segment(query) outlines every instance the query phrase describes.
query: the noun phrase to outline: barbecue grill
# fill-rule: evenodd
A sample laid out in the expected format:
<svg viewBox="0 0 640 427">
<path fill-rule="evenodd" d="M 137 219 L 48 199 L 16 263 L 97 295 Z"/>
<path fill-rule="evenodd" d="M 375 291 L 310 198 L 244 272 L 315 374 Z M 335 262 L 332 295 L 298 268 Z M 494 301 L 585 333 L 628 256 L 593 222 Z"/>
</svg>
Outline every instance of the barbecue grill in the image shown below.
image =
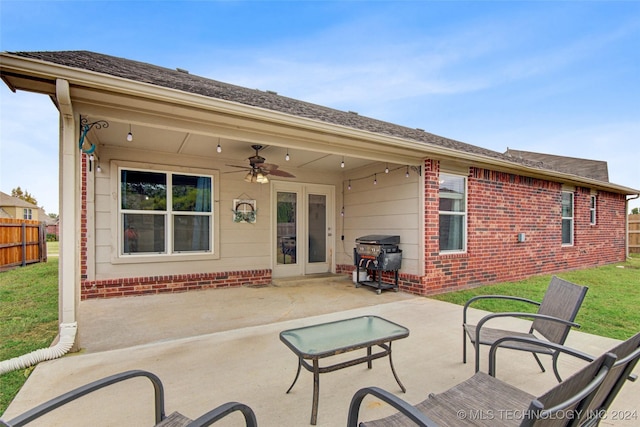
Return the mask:
<svg viewBox="0 0 640 427">
<path fill-rule="evenodd" d="M 354 261 L 356 268 L 356 287 L 363 285 L 375 288 L 379 295 L 383 289 L 394 289 L 397 293 L 398 289 L 398 271 L 401 267 L 402 257 L 402 252 L 399 248 L 400 237 L 393 235 L 369 235 L 356 238 L 356 246 L 354 249 Z M 394 283 L 386 283 L 382 282 L 382 272 L 393 272 Z M 360 269 L 371 272 L 371 280 L 360 281 Z"/>
</svg>

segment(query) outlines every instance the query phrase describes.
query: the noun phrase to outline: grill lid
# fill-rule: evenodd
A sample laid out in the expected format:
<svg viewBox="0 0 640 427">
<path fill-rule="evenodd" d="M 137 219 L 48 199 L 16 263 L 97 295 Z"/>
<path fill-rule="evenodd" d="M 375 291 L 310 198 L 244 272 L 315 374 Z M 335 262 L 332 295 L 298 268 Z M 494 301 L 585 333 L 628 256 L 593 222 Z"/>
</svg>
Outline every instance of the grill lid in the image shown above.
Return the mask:
<svg viewBox="0 0 640 427">
<path fill-rule="evenodd" d="M 385 245 L 398 245 L 400 241 L 400 236 L 396 235 L 366 235 L 356 239 L 356 243 L 368 244 Z"/>
</svg>

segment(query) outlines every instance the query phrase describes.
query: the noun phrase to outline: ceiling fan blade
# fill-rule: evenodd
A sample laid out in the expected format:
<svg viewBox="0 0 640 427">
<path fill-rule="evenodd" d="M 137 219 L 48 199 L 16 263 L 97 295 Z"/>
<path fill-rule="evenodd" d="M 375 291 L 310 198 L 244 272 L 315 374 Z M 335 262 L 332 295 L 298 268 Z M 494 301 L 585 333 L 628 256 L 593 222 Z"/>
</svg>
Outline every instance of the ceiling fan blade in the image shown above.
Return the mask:
<svg viewBox="0 0 640 427">
<path fill-rule="evenodd" d="M 295 175 L 292 174 L 288 172 L 281 170 L 266 170 L 266 172 L 270 175 L 282 177 L 295 178 Z"/>
</svg>

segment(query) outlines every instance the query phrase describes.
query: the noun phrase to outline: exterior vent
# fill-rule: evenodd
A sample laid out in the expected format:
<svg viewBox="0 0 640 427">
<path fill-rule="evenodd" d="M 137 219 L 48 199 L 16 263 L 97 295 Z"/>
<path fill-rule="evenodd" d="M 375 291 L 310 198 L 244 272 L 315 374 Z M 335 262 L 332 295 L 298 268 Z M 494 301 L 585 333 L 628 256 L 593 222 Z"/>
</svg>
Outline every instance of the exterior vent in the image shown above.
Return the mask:
<svg viewBox="0 0 640 427">
<path fill-rule="evenodd" d="M 352 111 L 348 111 L 348 113 L 356 115 L 358 115 L 358 112 Z"/>
<path fill-rule="evenodd" d="M 189 74 L 189 71 L 185 69 L 180 68 L 176 68 L 176 71 L 187 74 Z"/>
<path fill-rule="evenodd" d="M 266 93 L 272 94 L 275 95 L 279 94 L 275 91 L 267 90 Z"/>
</svg>

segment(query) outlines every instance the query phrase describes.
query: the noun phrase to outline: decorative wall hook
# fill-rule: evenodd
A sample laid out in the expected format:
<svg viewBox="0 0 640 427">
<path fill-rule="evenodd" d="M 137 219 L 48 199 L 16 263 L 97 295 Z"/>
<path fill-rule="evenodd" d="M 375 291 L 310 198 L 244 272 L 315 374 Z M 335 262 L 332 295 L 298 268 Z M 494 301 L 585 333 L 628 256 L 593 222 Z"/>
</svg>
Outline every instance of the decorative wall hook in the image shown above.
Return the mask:
<svg viewBox="0 0 640 427">
<path fill-rule="evenodd" d="M 90 154 L 94 152 L 96 148 L 95 144 L 92 143 L 88 149 L 83 148 L 84 144 L 85 138 L 90 129 L 94 127 L 97 129 L 105 128 L 109 128 L 109 123 L 104 120 L 98 120 L 94 122 L 89 123 L 87 118 L 80 116 L 80 131 L 79 148 L 83 153 Z"/>
</svg>

